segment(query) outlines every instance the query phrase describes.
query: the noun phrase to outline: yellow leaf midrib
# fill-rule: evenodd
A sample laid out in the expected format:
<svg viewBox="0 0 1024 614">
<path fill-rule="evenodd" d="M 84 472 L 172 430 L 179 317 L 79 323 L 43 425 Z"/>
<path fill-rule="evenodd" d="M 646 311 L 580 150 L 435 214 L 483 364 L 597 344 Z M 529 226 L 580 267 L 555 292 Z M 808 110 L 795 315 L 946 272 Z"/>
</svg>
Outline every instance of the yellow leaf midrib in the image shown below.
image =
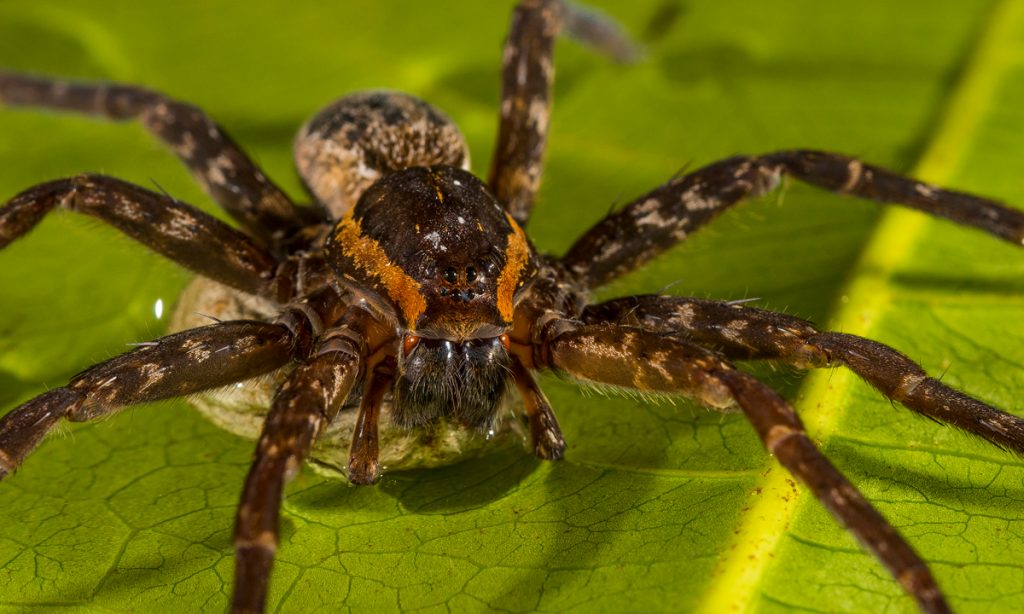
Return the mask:
<svg viewBox="0 0 1024 614">
<path fill-rule="evenodd" d="M 1024 1 L 1002 0 L 992 8 L 958 83 L 954 86 L 933 136 L 911 174 L 932 183 L 947 183 L 955 174 L 987 114 L 1003 77 L 1020 60 L 1021 54 L 1013 50 L 1014 35 L 1024 21 Z M 803 488 L 794 489 L 792 476 L 775 462 L 756 487 L 753 502 L 740 517 L 731 541 L 714 571 L 697 609 L 699 613 L 750 612 L 758 608 L 761 582 L 770 566 L 779 561 L 772 554 L 790 525 L 802 499 L 813 496 Z M 921 213 L 891 207 L 884 212 L 839 296 L 843 297 L 826 328 L 867 337 L 891 300 L 890 286 L 893 273 L 909 256 L 929 218 Z M 857 377 L 843 368 L 837 371 L 817 371 L 806 377 L 795 406 L 815 440 L 829 440 L 844 417 L 843 399 Z"/>
</svg>

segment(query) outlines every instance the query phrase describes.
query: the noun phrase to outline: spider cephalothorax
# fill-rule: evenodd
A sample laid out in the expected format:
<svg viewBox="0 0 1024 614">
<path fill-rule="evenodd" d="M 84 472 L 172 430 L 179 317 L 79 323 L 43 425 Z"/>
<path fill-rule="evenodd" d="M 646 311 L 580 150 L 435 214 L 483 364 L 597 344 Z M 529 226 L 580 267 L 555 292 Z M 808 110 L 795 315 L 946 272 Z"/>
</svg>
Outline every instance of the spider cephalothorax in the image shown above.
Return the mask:
<svg viewBox="0 0 1024 614">
<path fill-rule="evenodd" d="M 523 233 L 479 179 L 465 171 L 451 167 L 412 168 L 390 174 L 370 187 L 350 214 L 338 223 L 327 244 L 328 260 L 347 287 L 363 295 L 389 317 L 416 336 L 456 341 L 499 337 L 512 325 L 514 305 L 532 280 L 535 270 L 533 253 Z"/>
<path fill-rule="evenodd" d="M 502 400 L 518 392 L 536 456 L 561 459 L 566 441 L 532 371 L 550 371 L 595 384 L 638 391 L 642 395 L 687 395 L 712 408 L 736 407 L 748 417 L 764 444 L 885 565 L 925 612 L 950 610 L 928 567 L 900 535 L 823 456 L 788 402 L 731 361 L 772 360 L 804 368 L 843 364 L 913 412 L 950 424 L 1009 450 L 1024 454 L 1024 421 L 949 388 L 897 351 L 868 339 L 823 331 L 798 318 L 733 303 L 665 295 L 634 296 L 590 304 L 592 291 L 660 254 L 740 201 L 772 190 L 787 175 L 838 193 L 900 204 L 980 229 L 1019 245 L 1024 241 L 1024 214 L 1000 203 L 918 182 L 839 154 L 802 150 L 730 158 L 671 180 L 610 213 L 560 257 L 535 253 L 523 231 L 539 185 L 549 116 L 553 39 L 562 28 L 611 53 L 622 56 L 630 44 L 613 26 L 560 0 L 523 0 L 516 9 L 503 58 L 503 89 L 497 146 L 486 184 L 469 173 L 465 140 L 445 115 L 415 97 L 380 91 L 347 96 L 326 108 L 303 128 L 295 146 L 296 164 L 314 202 L 301 208 L 276 187 L 217 125 L 195 108 L 139 87 L 76 83 L 0 72 L 0 103 L 58 108 L 141 122 L 170 145 L 242 229 L 236 229 L 176 199 L 103 175 L 83 175 L 32 186 L 0 208 L 0 249 L 28 232 L 50 211 L 59 207 L 94 216 L 205 278 L 187 292 L 179 311 L 202 310 L 217 321 L 163 337 L 79 373 L 66 385 L 31 399 L 0 419 L 0 479 L 13 472 L 59 422 L 95 420 L 131 404 L 202 393 L 261 376 L 272 385 L 255 453 L 235 522 L 235 611 L 263 610 L 278 537 L 278 516 L 284 484 L 324 439 L 344 439 L 348 447 L 341 468 L 353 483 L 372 484 L 380 475 L 387 429 L 407 433 L 452 427 L 480 435 L 495 426 Z"/>
<path fill-rule="evenodd" d="M 529 287 L 535 273 L 535 257 L 522 231 L 490 193 L 485 184 L 468 172 L 450 166 L 412 167 L 383 177 L 364 193 L 353 210 L 338 223 L 326 245 L 327 257 L 345 288 L 366 300 L 381 317 L 396 323 L 403 343 L 397 357 L 393 418 L 400 425 L 417 427 L 444 416 L 456 423 L 485 430 L 492 426 L 499 404 L 505 393 L 511 358 L 507 351 L 515 304 Z"/>
</svg>

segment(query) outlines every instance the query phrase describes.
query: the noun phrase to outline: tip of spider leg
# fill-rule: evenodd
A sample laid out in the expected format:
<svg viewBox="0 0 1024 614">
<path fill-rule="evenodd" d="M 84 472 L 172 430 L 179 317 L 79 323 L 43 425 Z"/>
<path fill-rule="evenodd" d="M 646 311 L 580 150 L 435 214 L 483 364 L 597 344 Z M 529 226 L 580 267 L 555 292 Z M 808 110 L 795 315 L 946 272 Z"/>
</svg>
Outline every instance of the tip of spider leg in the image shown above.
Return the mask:
<svg viewBox="0 0 1024 614">
<path fill-rule="evenodd" d="M 535 454 L 539 459 L 547 461 L 555 461 L 564 459 L 565 446 L 564 443 L 560 446 L 537 446 L 535 449 Z"/>
<path fill-rule="evenodd" d="M 535 439 L 534 452 L 536 457 L 540 459 L 549 461 L 562 460 L 567 446 L 564 439 L 551 433 L 545 433 Z"/>
<path fill-rule="evenodd" d="M 628 34 L 617 21 L 590 7 L 580 5 L 575 2 L 562 2 L 564 26 L 567 35 L 581 43 L 589 46 L 620 64 L 635 64 L 645 59 L 647 53 L 645 47 Z"/>
<path fill-rule="evenodd" d="M 351 483 L 360 486 L 365 486 L 372 485 L 381 477 L 381 469 L 378 461 L 362 462 L 354 459 L 349 463 L 348 470 L 348 478 Z"/>
</svg>

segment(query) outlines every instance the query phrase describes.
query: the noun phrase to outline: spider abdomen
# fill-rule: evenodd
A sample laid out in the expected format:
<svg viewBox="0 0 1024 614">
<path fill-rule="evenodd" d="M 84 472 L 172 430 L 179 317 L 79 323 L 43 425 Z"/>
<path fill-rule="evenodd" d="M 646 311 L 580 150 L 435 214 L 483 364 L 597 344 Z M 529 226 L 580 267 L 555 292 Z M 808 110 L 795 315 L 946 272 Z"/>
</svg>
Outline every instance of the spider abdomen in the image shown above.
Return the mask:
<svg viewBox="0 0 1024 614">
<path fill-rule="evenodd" d="M 305 124 L 296 138 L 294 152 L 296 166 L 307 188 L 333 219 L 338 219 L 354 207 L 362 193 L 383 175 L 407 168 L 442 164 L 469 169 L 469 153 L 463 136 L 456 126 L 444 113 L 418 98 L 403 93 L 387 91 L 368 91 L 349 95 L 338 100 L 321 111 Z"/>
</svg>

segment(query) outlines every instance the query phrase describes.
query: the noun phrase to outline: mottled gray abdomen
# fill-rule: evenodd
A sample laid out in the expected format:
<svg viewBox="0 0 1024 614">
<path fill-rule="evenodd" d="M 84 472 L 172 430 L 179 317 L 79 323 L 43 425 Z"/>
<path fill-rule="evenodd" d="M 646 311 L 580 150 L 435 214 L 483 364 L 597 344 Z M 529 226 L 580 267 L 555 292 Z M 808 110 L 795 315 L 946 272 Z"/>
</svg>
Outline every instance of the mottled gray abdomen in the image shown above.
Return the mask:
<svg viewBox="0 0 1024 614">
<path fill-rule="evenodd" d="M 322 110 L 303 127 L 295 142 L 295 159 L 299 173 L 309 190 L 335 220 L 353 207 L 361 194 L 374 182 L 385 174 L 410 167 L 442 164 L 469 169 L 469 156 L 464 137 L 451 120 L 442 112 L 425 102 L 410 95 L 389 91 L 369 91 L 346 96 Z"/>
</svg>

